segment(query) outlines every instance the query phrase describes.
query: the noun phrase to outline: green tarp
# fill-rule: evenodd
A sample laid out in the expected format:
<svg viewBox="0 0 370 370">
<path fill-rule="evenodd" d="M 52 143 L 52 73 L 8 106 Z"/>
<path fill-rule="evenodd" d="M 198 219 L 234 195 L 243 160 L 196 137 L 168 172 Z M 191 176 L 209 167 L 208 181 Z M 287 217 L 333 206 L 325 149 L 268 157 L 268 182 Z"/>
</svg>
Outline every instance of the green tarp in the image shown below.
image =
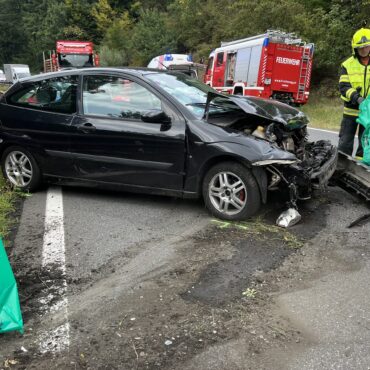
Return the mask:
<svg viewBox="0 0 370 370">
<path fill-rule="evenodd" d="M 370 166 L 370 94 L 360 105 L 360 113 L 357 122 L 364 126 L 365 130 L 362 137 L 362 143 L 364 152 L 363 157 L 363 162 L 368 165 Z"/>
<path fill-rule="evenodd" d="M 16 330 L 23 333 L 23 323 L 16 282 L 1 239 L 0 240 L 0 333 L 3 333 Z"/>
</svg>

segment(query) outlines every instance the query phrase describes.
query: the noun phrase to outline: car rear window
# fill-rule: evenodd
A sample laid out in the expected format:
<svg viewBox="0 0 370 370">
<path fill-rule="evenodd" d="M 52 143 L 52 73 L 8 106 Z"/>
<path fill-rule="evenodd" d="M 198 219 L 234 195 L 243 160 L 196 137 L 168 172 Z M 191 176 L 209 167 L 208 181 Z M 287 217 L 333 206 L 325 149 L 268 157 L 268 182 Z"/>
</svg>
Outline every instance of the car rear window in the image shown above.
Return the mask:
<svg viewBox="0 0 370 370">
<path fill-rule="evenodd" d="M 29 108 L 53 112 L 59 113 L 72 114 L 76 112 L 77 79 L 77 76 L 63 76 L 65 77 L 51 78 L 40 81 L 27 83 L 20 89 L 7 98 L 8 104 L 12 105 L 21 106 L 25 108 Z"/>
</svg>

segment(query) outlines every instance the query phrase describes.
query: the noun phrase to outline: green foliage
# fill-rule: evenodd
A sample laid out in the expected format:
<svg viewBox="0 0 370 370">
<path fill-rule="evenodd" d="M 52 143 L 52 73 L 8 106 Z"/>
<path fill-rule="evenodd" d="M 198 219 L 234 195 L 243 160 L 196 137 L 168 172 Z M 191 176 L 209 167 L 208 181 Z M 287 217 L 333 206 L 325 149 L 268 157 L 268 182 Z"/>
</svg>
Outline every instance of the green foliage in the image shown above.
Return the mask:
<svg viewBox="0 0 370 370">
<path fill-rule="evenodd" d="M 127 11 L 120 16 L 121 17 L 114 19 L 110 27 L 106 31 L 105 37 L 102 44 L 112 49 L 121 50 L 129 50 L 131 46 L 130 41 L 133 23 Z"/>
<path fill-rule="evenodd" d="M 26 36 L 22 27 L 22 16 L 21 14 L 22 0 L 0 0 L 0 61 L 1 65 L 6 62 L 9 63 L 18 61 L 21 55 L 26 49 Z"/>
<path fill-rule="evenodd" d="M 66 40 L 83 40 L 87 38 L 89 38 L 88 37 L 85 31 L 80 28 L 81 27 L 70 25 L 72 26 L 66 26 L 63 30 L 63 36 L 62 38 Z"/>
<path fill-rule="evenodd" d="M 98 0 L 98 2 L 93 6 L 91 11 L 91 15 L 94 19 L 96 24 L 97 30 L 100 34 L 101 39 L 104 35 L 105 31 L 109 28 L 114 20 L 116 13 L 111 7 L 108 2 L 108 0 Z"/>
<path fill-rule="evenodd" d="M 175 36 L 170 32 L 167 31 L 166 16 L 158 11 L 156 10 L 143 10 L 141 13 L 139 22 L 135 26 L 132 32 L 131 39 L 131 53 L 130 64 L 137 65 L 146 65 L 150 60 L 154 56 L 165 53 L 169 51 L 173 51 L 176 44 Z"/>
<path fill-rule="evenodd" d="M 101 51 L 104 64 L 144 65 L 153 57 L 169 51 L 183 53 L 191 52 L 197 61 L 201 57 L 207 58 L 210 51 L 224 41 L 242 38 L 262 33 L 269 29 L 278 29 L 289 32 L 294 32 L 304 40 L 315 43 L 314 81 L 320 80 L 324 77 L 336 76 L 341 61 L 351 54 L 350 42 L 353 34 L 362 24 L 364 20 L 370 21 L 370 0 L 261 0 L 257 2 L 252 0 L 64 0 L 0 0 L 0 64 L 17 62 L 29 64 L 35 72 L 41 68 L 42 52 L 55 48 L 55 41 L 61 38 L 93 41 Z"/>
<path fill-rule="evenodd" d="M 100 63 L 102 67 L 107 66 L 127 66 L 128 64 L 128 60 L 127 55 L 124 50 L 116 49 L 112 49 L 107 46 L 102 46 L 99 51 L 100 59 Z"/>
<path fill-rule="evenodd" d="M 339 100 L 337 89 L 330 89 L 331 82 L 325 82 L 325 88 L 320 89 L 310 94 L 310 98 L 307 104 L 300 108 L 310 119 L 309 127 L 324 129 L 335 131 L 339 131 L 341 121 L 343 114 L 343 105 L 340 98 Z M 329 87 L 329 95 L 328 92 L 327 86 Z"/>
</svg>

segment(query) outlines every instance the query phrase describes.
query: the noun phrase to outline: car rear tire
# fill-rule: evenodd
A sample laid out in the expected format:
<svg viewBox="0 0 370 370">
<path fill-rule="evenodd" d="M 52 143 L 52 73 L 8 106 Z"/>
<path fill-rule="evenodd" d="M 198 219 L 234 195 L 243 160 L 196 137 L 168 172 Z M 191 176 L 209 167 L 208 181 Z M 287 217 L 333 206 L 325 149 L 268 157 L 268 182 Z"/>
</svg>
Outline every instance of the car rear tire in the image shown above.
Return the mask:
<svg viewBox="0 0 370 370">
<path fill-rule="evenodd" d="M 257 182 L 249 169 L 238 163 L 234 162 L 223 162 L 216 165 L 209 170 L 206 175 L 203 182 L 203 196 L 205 204 L 209 211 L 215 216 L 221 219 L 228 220 L 243 220 L 255 214 L 261 206 L 261 198 Z"/>
<path fill-rule="evenodd" d="M 34 191 L 41 185 L 41 172 L 39 166 L 30 152 L 23 148 L 14 146 L 6 149 L 3 154 L 1 161 L 1 166 L 4 177 L 11 185 L 23 191 Z"/>
</svg>

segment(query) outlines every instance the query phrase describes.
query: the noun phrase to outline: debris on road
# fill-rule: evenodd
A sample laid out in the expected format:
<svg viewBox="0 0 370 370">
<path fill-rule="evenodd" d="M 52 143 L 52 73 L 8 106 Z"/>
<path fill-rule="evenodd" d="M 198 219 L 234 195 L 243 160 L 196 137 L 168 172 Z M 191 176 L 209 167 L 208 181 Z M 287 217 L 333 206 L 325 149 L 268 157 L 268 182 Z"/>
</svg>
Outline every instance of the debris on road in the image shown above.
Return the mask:
<svg viewBox="0 0 370 370">
<path fill-rule="evenodd" d="M 301 216 L 299 212 L 294 208 L 289 208 L 289 209 L 280 214 L 276 222 L 277 225 L 281 227 L 287 228 L 292 226 L 296 224 L 301 220 Z"/>
</svg>

